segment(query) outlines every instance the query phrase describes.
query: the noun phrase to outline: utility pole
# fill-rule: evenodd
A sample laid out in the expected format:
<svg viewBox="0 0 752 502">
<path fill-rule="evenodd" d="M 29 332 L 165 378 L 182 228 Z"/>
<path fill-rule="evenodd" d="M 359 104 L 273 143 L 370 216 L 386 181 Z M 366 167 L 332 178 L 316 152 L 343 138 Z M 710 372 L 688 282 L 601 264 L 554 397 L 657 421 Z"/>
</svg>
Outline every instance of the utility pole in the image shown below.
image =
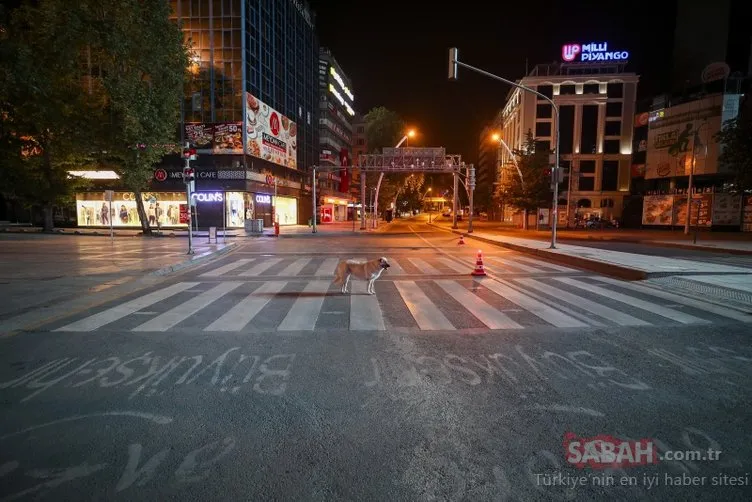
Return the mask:
<svg viewBox="0 0 752 502">
<path fill-rule="evenodd" d="M 190 160 L 196 160 L 196 150 L 191 148 L 189 143 L 186 143 L 183 153 L 185 164 L 183 171 L 183 177 L 186 188 L 186 193 L 188 205 L 188 254 L 190 255 L 194 254 L 193 244 L 192 223 L 192 212 L 191 208 L 193 203 L 192 196 L 194 190 L 195 176 L 194 170 L 190 166 Z"/>
</svg>

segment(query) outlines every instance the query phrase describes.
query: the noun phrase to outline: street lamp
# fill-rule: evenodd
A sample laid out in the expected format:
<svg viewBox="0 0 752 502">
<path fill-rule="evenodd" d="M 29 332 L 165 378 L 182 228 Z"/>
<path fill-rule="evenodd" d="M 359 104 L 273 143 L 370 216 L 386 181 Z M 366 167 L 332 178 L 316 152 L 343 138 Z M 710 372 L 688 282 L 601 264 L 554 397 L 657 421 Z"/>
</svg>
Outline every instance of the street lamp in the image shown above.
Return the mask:
<svg viewBox="0 0 752 502">
<path fill-rule="evenodd" d="M 457 48 L 449 48 L 449 80 L 457 80 L 458 65 L 520 89 L 533 94 L 547 101 L 552 107 L 555 123 L 555 135 L 556 139 L 555 154 L 555 163 L 552 174 L 552 178 L 557 181 L 553 186 L 553 221 L 551 227 L 552 231 L 550 249 L 556 249 L 556 243 L 558 216 L 558 188 L 560 152 L 560 120 L 558 107 L 552 99 L 545 95 L 535 90 L 478 68 L 459 61 Z"/>
<path fill-rule="evenodd" d="M 432 187 L 429 187 L 424 194 L 423 193 L 422 199 L 425 205 L 425 199 L 428 193 L 432 191 Z M 431 223 L 431 216 L 430 205 L 428 205 L 428 207 L 427 211 L 429 215 L 429 223 Z"/>
<path fill-rule="evenodd" d="M 376 196 L 376 201 L 374 205 L 373 224 L 372 223 L 373 228 L 376 228 L 378 221 L 378 197 L 381 185 L 384 175 L 381 171 L 377 184 L 375 198 Z M 408 141 L 410 137 L 414 137 L 416 133 L 414 129 L 410 129 L 400 140 L 396 145 L 395 148 L 399 148 L 402 144 Z"/>
<path fill-rule="evenodd" d="M 517 162 L 514 154 L 507 144 L 505 143 L 503 139 L 499 133 L 495 133 L 491 136 L 493 141 L 498 141 L 505 149 L 510 156 L 513 164 L 516 168 L 521 181 L 521 184 L 524 190 L 524 178 L 520 168 Z"/>
</svg>

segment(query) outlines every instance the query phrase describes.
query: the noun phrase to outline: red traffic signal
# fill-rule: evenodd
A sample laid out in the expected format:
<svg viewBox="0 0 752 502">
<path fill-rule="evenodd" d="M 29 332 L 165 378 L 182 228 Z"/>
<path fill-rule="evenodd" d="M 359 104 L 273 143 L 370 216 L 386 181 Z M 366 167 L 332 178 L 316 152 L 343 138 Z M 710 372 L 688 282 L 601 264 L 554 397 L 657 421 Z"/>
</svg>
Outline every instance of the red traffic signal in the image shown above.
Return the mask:
<svg viewBox="0 0 752 502">
<path fill-rule="evenodd" d="M 184 168 L 183 173 L 184 181 L 189 182 L 194 180 L 195 178 L 194 169 L 192 168 Z"/>
<path fill-rule="evenodd" d="M 196 154 L 196 149 L 194 148 L 188 148 L 190 149 L 185 149 L 183 152 L 183 158 L 191 160 L 195 160 Z"/>
<path fill-rule="evenodd" d="M 543 169 L 543 176 L 546 177 L 550 177 L 552 172 L 552 169 L 549 167 Z"/>
</svg>

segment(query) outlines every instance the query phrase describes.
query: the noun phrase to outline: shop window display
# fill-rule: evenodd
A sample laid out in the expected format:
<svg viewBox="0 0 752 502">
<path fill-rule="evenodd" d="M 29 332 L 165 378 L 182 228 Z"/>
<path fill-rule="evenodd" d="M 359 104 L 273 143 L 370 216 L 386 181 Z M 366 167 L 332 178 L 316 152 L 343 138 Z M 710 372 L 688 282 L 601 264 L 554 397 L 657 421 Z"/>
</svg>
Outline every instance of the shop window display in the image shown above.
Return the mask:
<svg viewBox="0 0 752 502">
<path fill-rule="evenodd" d="M 112 226 L 141 227 L 134 194 L 129 192 L 115 192 L 113 197 L 111 213 L 109 209 L 109 202 L 105 201 L 105 192 L 90 192 L 92 193 L 76 194 L 77 222 L 79 226 L 109 226 L 112 220 Z M 180 205 L 187 203 L 184 193 L 143 193 L 144 206 L 150 226 L 188 226 L 179 222 Z M 150 202 L 152 198 L 156 199 L 154 203 Z"/>
<path fill-rule="evenodd" d="M 277 196 L 276 201 L 275 213 L 280 225 L 294 225 L 298 223 L 298 199 L 285 197 Z"/>
<path fill-rule="evenodd" d="M 226 192 L 225 202 L 227 226 L 231 228 L 243 228 L 246 217 L 246 194 L 239 192 Z"/>
</svg>

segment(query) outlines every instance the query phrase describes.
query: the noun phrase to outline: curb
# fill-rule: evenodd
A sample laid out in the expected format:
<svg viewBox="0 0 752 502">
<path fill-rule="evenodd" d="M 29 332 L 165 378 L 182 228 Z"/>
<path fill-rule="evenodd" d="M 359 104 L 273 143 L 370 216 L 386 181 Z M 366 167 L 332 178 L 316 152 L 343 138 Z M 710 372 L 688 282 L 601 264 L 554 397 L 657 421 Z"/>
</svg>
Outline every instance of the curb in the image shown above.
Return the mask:
<svg viewBox="0 0 752 502">
<path fill-rule="evenodd" d="M 644 271 L 627 267 L 602 262 L 579 257 L 565 255 L 541 249 L 535 249 L 511 243 L 501 242 L 452 229 L 446 229 L 430 224 L 436 228 L 460 235 L 490 244 L 537 256 L 567 265 L 626 280 L 633 281 L 645 280 L 649 277 L 648 273 Z"/>
<path fill-rule="evenodd" d="M 148 274 L 150 276 L 164 276 L 179 271 L 200 265 L 216 257 L 222 256 L 228 253 L 238 246 L 238 242 L 225 245 L 223 248 L 213 251 L 209 251 L 202 253 L 182 262 L 159 269 Z"/>
</svg>

